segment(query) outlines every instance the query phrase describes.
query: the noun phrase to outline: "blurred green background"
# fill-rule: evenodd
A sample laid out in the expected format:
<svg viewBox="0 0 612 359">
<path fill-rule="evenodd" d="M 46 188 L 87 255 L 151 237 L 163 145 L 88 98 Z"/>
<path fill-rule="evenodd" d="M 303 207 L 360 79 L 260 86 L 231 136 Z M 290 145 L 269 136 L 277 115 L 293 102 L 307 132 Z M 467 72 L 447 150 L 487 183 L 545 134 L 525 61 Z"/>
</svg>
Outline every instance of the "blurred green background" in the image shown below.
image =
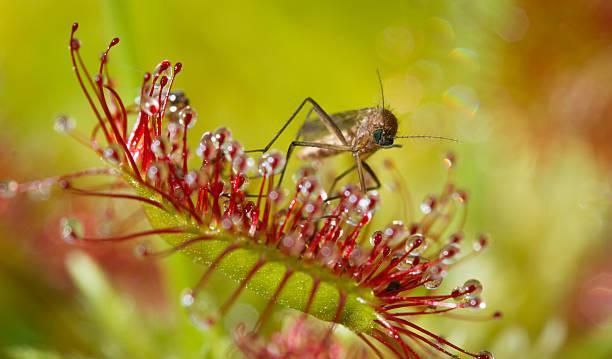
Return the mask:
<svg viewBox="0 0 612 359">
<path fill-rule="evenodd" d="M 78 129 L 86 134 L 95 122 L 71 72 L 67 46 L 71 22 L 79 21 L 83 55 L 92 67 L 112 36 L 122 40 L 111 56 L 111 70 L 124 98 L 136 98 L 142 74 L 163 59 L 184 62 L 175 88 L 184 89 L 200 116 L 190 141 L 195 145 L 200 133 L 225 125 L 248 149 L 265 144 L 305 96 L 313 97 L 329 112 L 373 106 L 381 102 L 376 71 L 381 71 L 386 102 L 400 117 L 400 134 L 427 134 L 457 137 L 461 144 L 426 141 L 406 142 L 403 149 L 378 152 L 371 160 L 384 182 L 392 179 L 381 163 L 391 158 L 401 170 L 415 199 L 438 190 L 446 178 L 441 159 L 449 149 L 459 157 L 455 180 L 470 193 L 469 235 L 484 230 L 494 238 L 490 251 L 456 268 L 446 282 L 450 287 L 474 276 L 483 282 L 489 308 L 505 312 L 502 320 L 473 322 L 436 318 L 431 322 L 441 333 L 469 349 L 488 348 L 499 358 L 612 358 L 612 251 L 610 225 L 610 177 L 612 153 L 612 6 L 606 0 L 563 1 L 392 1 L 228 2 L 194 1 L 0 1 L 0 177 L 24 181 L 99 165 L 99 160 L 70 139 L 53 131 L 54 118 L 65 113 L 76 119 Z M 194 283 L 202 269 L 179 255 L 162 262 L 144 262 L 133 258 L 130 247 L 85 248 L 86 257 L 60 241 L 57 222 L 64 213 L 98 213 L 87 220 L 96 225 L 105 215 L 96 203 L 78 202 L 51 194 L 50 199 L 0 200 L 0 354 L 21 358 L 52 357 L 167 358 L 224 357 L 229 344 L 221 331 L 200 331 L 188 321 L 178 304 L 180 290 Z M 402 215 L 396 197 L 388 186 L 382 189 L 383 204 L 377 223 L 382 224 Z M 277 146 L 283 149 L 296 129 L 295 125 Z"/>
</svg>

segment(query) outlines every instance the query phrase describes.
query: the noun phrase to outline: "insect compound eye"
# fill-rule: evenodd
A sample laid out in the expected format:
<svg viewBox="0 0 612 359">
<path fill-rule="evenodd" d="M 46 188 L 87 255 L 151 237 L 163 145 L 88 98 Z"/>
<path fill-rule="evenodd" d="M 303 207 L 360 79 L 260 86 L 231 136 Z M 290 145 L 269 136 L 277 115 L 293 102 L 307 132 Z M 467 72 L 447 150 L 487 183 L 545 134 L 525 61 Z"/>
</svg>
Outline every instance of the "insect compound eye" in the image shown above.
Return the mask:
<svg viewBox="0 0 612 359">
<path fill-rule="evenodd" d="M 382 136 L 383 132 L 382 129 L 376 129 L 373 133 L 373 138 L 376 144 L 382 145 Z"/>
<path fill-rule="evenodd" d="M 385 147 L 390 146 L 392 146 L 394 142 L 394 138 L 388 134 L 383 133 L 380 145 Z"/>
<path fill-rule="evenodd" d="M 373 133 L 373 138 L 376 144 L 381 145 L 379 146 L 385 147 L 393 145 L 394 139 L 394 138 L 387 133 L 382 129 L 376 129 Z"/>
</svg>

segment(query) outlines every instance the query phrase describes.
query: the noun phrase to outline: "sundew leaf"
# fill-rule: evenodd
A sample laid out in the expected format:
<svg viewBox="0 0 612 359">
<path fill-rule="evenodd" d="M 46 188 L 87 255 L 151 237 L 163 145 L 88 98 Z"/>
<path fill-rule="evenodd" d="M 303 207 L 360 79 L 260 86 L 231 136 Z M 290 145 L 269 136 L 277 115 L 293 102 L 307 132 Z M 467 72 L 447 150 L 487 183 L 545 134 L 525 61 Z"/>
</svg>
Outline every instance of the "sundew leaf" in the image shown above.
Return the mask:
<svg viewBox="0 0 612 359">
<path fill-rule="evenodd" d="M 318 267 L 305 265 L 291 258 L 276 254 L 274 249 L 256 245 L 248 245 L 248 240 L 221 234 L 218 240 L 204 241 L 181 251 L 199 264 L 210 265 L 219 254 L 231 244 L 237 242 L 245 242 L 245 248 L 237 250 L 226 256 L 217 268 L 220 272 L 237 282 L 243 280 L 246 274 L 253 266 L 260 256 L 264 255 L 268 258 L 267 262 L 245 286 L 265 298 L 271 298 L 288 267 L 294 268 L 295 272 L 286 284 L 278 299 L 279 303 L 293 309 L 303 311 L 307 303 L 309 294 L 314 282 L 312 274 L 325 275 Z M 376 315 L 372 307 L 363 303 L 362 297 L 371 299 L 371 294 L 358 288 L 351 282 L 342 281 L 329 276 L 329 282 L 320 282 L 309 313 L 322 320 L 333 321 L 338 304 L 339 296 L 338 286 L 354 292 L 346 298 L 345 308 L 340 321 L 348 327 L 358 332 L 368 332 L 373 326 Z M 186 233 L 176 234 L 165 234 L 161 236 L 172 246 L 178 246 L 196 235 L 201 229 L 185 216 L 145 204 L 145 212 L 153 228 L 191 227 Z M 130 181 L 141 195 L 153 198 L 159 197 L 134 181 Z"/>
<path fill-rule="evenodd" d="M 258 332 L 277 303 L 331 323 L 328 336 L 336 324 L 344 325 L 360 337 L 375 352 L 379 353 L 366 335 L 400 357 L 417 357 L 423 346 L 451 356 L 461 353 L 479 359 L 492 359 L 489 351 L 469 352 L 415 323 L 414 319 L 427 314 L 441 314 L 457 309 L 483 309 L 487 307 L 481 297 L 482 285 L 472 278 L 446 294 L 437 291 L 450 268 L 466 255 L 461 254 L 464 220 L 454 220 L 467 214 L 468 194 L 448 181 L 438 194 L 428 196 L 421 207 L 422 216 L 396 221 L 372 233 L 368 227 L 380 204 L 379 192 L 369 190 L 362 175 L 359 185 L 347 185 L 337 192 L 323 190 L 316 168 L 308 167 L 296 173 L 294 190 L 285 198 L 281 183 L 287 160 L 278 152 L 262 148 L 260 157 L 252 157 L 225 127 L 203 134 L 196 152 L 201 158 L 201 165 L 190 170 L 187 133 L 198 118 L 184 92 L 172 92 L 172 84 L 184 65 L 164 60 L 150 73 L 145 74 L 138 103 L 129 113 L 138 113 L 132 132 L 128 133 L 128 111 L 105 70 L 110 52 L 121 40 L 113 38 L 101 57 L 99 70 L 94 82 L 82 80 L 88 74 L 80 54 L 81 43 L 75 34 L 79 26 L 74 22 L 70 36 L 70 53 L 73 70 L 99 124 L 92 131 L 92 147 L 111 168 L 89 170 L 47 180 L 65 190 L 81 196 L 104 197 L 120 201 L 136 201 L 142 204 L 153 229 L 103 237 L 89 237 L 76 222 L 62 221 L 62 236 L 68 243 L 121 242 L 159 234 L 172 248 L 156 252 L 142 245 L 137 248 L 144 257 L 182 252 L 206 267 L 199 281 L 181 297 L 181 302 L 202 326 L 209 327 L 226 314 L 247 288 L 266 299 L 267 304 L 255 327 Z M 134 315 L 111 291 L 90 263 L 78 257 L 68 262 L 77 269 L 71 270 L 100 323 L 108 332 L 110 341 L 102 345 L 106 356 L 135 356 L 138 349 L 151 350 L 149 335 L 121 319 Z M 215 314 L 197 315 L 196 296 L 215 289 L 206 287 L 210 276 L 217 272 L 236 282 L 232 292 Z M 136 191 L 135 195 L 116 190 L 120 186 L 112 185 L 101 190 L 81 187 L 73 180 L 90 175 L 122 177 Z M 390 138 L 396 135 L 397 118 L 385 107 L 373 107 L 368 110 L 367 124 L 386 127 Z M 362 159 L 384 146 L 365 134 L 353 151 L 359 170 Z M 472 254 L 483 250 L 490 243 L 487 235 L 479 235 L 472 246 Z M 247 182 L 256 168 L 259 177 L 257 194 L 248 193 Z M 322 111 L 314 100 L 306 98 L 293 116 L 307 103 Z M 38 182 L 16 187 L 20 191 L 37 188 Z M 451 153 L 444 162 L 450 171 L 455 159 Z M 123 347 L 113 346 L 117 337 L 126 340 Z M 348 143 L 344 145 L 328 149 L 347 152 Z M 429 295 L 420 295 L 418 289 L 432 291 Z"/>
</svg>

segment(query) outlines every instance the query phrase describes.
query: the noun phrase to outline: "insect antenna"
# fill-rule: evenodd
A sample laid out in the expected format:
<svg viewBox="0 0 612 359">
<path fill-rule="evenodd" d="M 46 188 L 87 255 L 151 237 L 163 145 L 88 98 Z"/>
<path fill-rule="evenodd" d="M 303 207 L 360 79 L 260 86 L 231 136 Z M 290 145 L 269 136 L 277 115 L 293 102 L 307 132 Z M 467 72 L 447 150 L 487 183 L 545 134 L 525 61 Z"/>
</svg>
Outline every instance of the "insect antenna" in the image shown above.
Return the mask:
<svg viewBox="0 0 612 359">
<path fill-rule="evenodd" d="M 380 73 L 380 72 L 377 68 L 377 75 L 379 83 L 381 96 L 382 106 L 383 110 L 385 108 L 384 93 L 383 85 Z"/>
<path fill-rule="evenodd" d="M 435 139 L 449 141 L 459 143 L 459 140 L 454 138 L 440 136 L 426 135 L 411 135 L 409 136 L 397 136 L 393 138 L 398 139 Z"/>
</svg>

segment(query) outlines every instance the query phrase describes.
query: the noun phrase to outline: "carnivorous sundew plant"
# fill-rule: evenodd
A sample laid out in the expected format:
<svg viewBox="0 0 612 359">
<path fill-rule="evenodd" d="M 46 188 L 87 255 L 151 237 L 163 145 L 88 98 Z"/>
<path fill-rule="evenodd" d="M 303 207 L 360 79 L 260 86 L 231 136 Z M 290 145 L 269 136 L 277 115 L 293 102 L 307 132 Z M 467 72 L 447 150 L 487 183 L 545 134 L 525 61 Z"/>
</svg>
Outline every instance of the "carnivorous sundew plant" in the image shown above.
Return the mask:
<svg viewBox="0 0 612 359">
<path fill-rule="evenodd" d="M 237 340 L 247 353 L 262 353 L 262 347 L 249 345 L 262 339 L 258 336 L 277 304 L 298 311 L 303 318 L 314 317 L 329 324 L 320 339 L 323 344 L 338 345 L 331 338 L 335 326 L 343 325 L 359 337 L 371 356 L 410 358 L 442 356 L 490 359 L 494 356 L 486 351 L 468 351 L 418 324 L 417 318 L 428 315 L 445 315 L 465 308 L 482 309 L 485 305 L 481 298 L 482 286 L 477 280 L 469 280 L 448 293 L 436 291 L 449 270 L 459 261 L 485 248 L 489 239 L 483 235 L 477 238 L 469 255 L 461 255 L 462 230 L 467 210 L 467 194 L 448 181 L 438 195 L 428 197 L 421 206 L 422 218 L 406 218 L 406 222 L 393 221 L 386 227 L 371 233 L 368 226 L 382 201 L 376 192 L 362 193 L 356 185 L 346 185 L 334 200 L 329 200 L 313 168 L 304 168 L 295 175 L 295 186 L 290 189 L 275 188 L 275 180 L 285 163 L 284 157 L 273 151 L 256 158 L 250 158 L 226 127 L 203 134 L 196 152 L 200 159 L 196 167 L 189 167 L 193 156 L 187 144 L 187 134 L 197 119 L 196 113 L 183 93 L 171 90 L 176 77 L 182 70 L 182 63 L 160 62 L 153 72 L 145 74 L 136 105 L 128 106 L 119 95 L 108 73 L 109 51 L 120 42 L 114 38 L 102 56 L 96 72 L 90 73 L 80 55 L 80 41 L 74 36 L 79 26 L 75 23 L 72 28 L 69 46 L 74 72 L 97 121 L 88 140 L 71 132 L 75 124 L 64 116 L 56 122 L 56 130 L 68 133 L 95 151 L 108 166 L 28 183 L 5 182 L 1 190 L 5 196 L 53 185 L 72 194 L 140 202 L 152 228 L 145 231 L 99 238 L 87 236 L 73 219 L 62 220 L 61 231 L 64 240 L 76 244 L 86 242 L 121 242 L 154 235 L 160 235 L 171 247 L 160 252 L 143 245 L 137 247 L 142 256 L 153 257 L 182 252 L 206 268 L 199 281 L 182 295 L 181 302 L 190 313 L 202 292 L 209 289 L 211 274 L 218 272 L 236 282 L 235 289 L 214 314 L 198 319 L 200 323 L 213 324 L 232 306 L 246 288 L 268 300 L 251 332 L 241 329 Z M 81 178 L 94 175 L 112 178 L 109 187 L 86 188 L 78 184 Z M 135 115 L 135 125 L 128 131 L 128 119 Z M 450 169 L 454 159 L 450 156 L 446 160 Z"/>
</svg>

